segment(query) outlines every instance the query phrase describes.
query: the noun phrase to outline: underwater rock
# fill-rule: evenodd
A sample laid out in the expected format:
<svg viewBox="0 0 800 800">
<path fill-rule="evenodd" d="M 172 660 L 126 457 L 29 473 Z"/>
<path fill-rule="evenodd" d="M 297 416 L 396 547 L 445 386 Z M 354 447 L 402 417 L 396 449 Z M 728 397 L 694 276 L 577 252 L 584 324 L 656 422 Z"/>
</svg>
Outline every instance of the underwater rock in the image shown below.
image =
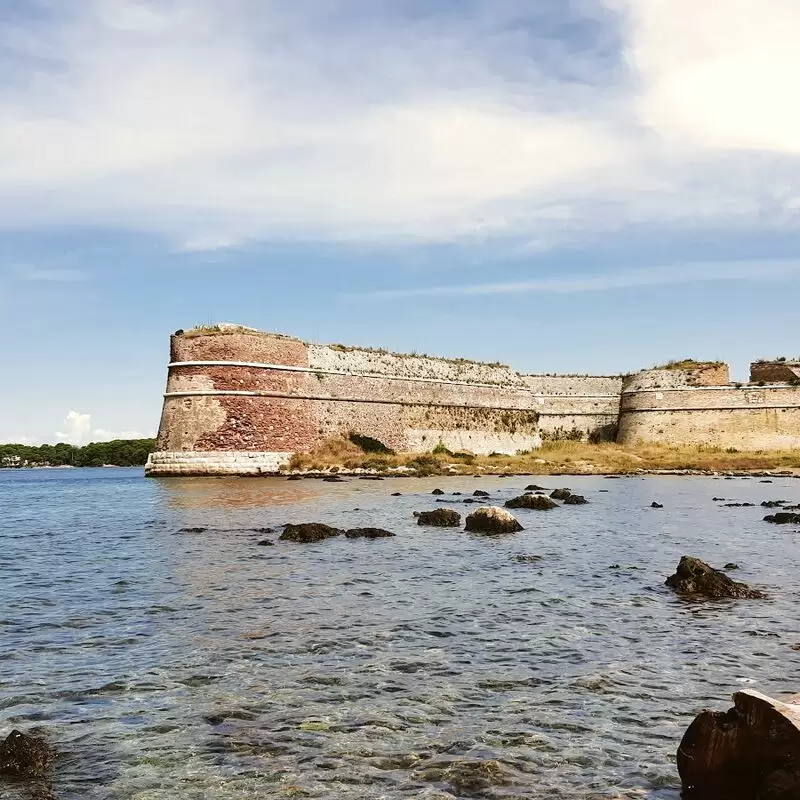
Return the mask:
<svg viewBox="0 0 800 800">
<path fill-rule="evenodd" d="M 372 527 L 367 527 L 363 528 L 358 528 L 347 530 L 345 533 L 345 537 L 349 539 L 362 538 L 372 539 L 394 537 L 395 534 L 383 529 Z"/>
<path fill-rule="evenodd" d="M 524 529 L 513 515 L 504 509 L 496 506 L 482 507 L 468 515 L 466 521 L 466 531 L 489 534 L 500 534 L 517 532 Z"/>
<path fill-rule="evenodd" d="M 529 494 L 525 494 L 506 501 L 504 505 L 507 508 L 520 508 L 538 510 L 549 510 L 558 507 L 557 503 L 545 496 Z"/>
<path fill-rule="evenodd" d="M 283 532 L 279 538 L 283 541 L 291 541 L 301 543 L 311 543 L 341 535 L 345 531 L 320 523 L 304 523 L 300 524 L 290 524 L 286 525 Z"/>
<path fill-rule="evenodd" d="M 11 731 L 7 737 L 0 745 L 0 774 L 9 775 L 24 778 L 34 778 L 42 776 L 53 756 L 51 749 L 43 739 L 25 734 L 16 729 Z"/>
<path fill-rule="evenodd" d="M 418 512 L 418 525 L 441 527 L 458 527 L 461 522 L 461 515 L 455 511 L 450 509 L 437 509 L 433 511 Z"/>
<path fill-rule="evenodd" d="M 690 556 L 683 556 L 680 561 L 675 574 L 666 579 L 666 585 L 679 594 L 699 595 L 709 598 L 757 599 L 766 597 L 764 592 L 752 588 L 745 584 L 734 581 L 722 572 L 713 568 L 701 560 Z"/>
</svg>

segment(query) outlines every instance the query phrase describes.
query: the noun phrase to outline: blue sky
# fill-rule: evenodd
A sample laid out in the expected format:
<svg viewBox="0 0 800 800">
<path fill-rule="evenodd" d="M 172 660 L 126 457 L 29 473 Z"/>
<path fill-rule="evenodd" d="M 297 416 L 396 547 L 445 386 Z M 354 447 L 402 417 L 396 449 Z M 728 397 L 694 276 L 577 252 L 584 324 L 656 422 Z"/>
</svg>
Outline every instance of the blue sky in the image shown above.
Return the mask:
<svg viewBox="0 0 800 800">
<path fill-rule="evenodd" d="M 76 441 L 151 433 L 157 428 L 171 330 L 200 323 L 236 322 L 307 338 L 504 361 L 526 371 L 615 373 L 687 356 L 728 360 L 740 380 L 753 357 L 794 354 L 800 270 L 800 109 L 792 102 L 800 61 L 794 38 L 800 27 L 800 5 L 784 0 L 540 0 L 85 0 L 81 3 L 11 0 L 0 7 L 0 304 L 7 337 L 0 359 L 7 382 L 0 398 L 0 441 Z"/>
</svg>

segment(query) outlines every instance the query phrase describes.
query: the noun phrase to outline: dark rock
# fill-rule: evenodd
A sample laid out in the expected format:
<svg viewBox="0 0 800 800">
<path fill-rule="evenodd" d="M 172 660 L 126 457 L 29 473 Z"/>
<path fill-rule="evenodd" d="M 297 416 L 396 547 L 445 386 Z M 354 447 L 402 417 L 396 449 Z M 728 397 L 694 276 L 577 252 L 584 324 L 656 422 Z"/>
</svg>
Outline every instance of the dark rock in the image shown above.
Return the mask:
<svg viewBox="0 0 800 800">
<path fill-rule="evenodd" d="M 753 503 L 744 502 L 746 503 L 740 503 L 736 502 L 738 503 L 725 503 L 725 507 L 754 507 Z"/>
<path fill-rule="evenodd" d="M 394 537 L 395 534 L 380 528 L 367 527 L 347 530 L 345 534 L 347 539 L 363 538 L 372 539 Z"/>
<path fill-rule="evenodd" d="M 525 491 L 547 491 L 547 488 L 534 484 L 532 484 L 525 487 Z"/>
<path fill-rule="evenodd" d="M 337 475 L 329 475 L 322 478 L 323 482 L 345 482 L 343 478 Z"/>
<path fill-rule="evenodd" d="M 566 500 L 571 494 L 571 490 L 567 488 L 562 488 L 554 490 L 552 493 L 551 491 L 550 497 L 556 500 Z"/>
<path fill-rule="evenodd" d="M 654 509 L 658 509 L 663 508 L 663 504 L 661 504 L 655 501 L 653 501 L 650 506 L 650 507 Z"/>
<path fill-rule="evenodd" d="M 360 476 L 359 480 L 374 481 L 383 481 L 384 479 L 383 477 L 376 475 L 363 475 L 365 476 Z"/>
<path fill-rule="evenodd" d="M 463 494 L 460 492 L 453 492 L 452 495 L 455 496 L 460 496 Z"/>
<path fill-rule="evenodd" d="M 456 527 L 460 526 L 461 520 L 461 515 L 455 511 L 450 509 L 437 509 L 433 511 L 423 512 L 418 513 L 418 525 L 441 527 Z"/>
<path fill-rule="evenodd" d="M 544 558 L 539 555 L 517 555 L 514 560 L 520 563 L 535 563 L 540 561 Z"/>
<path fill-rule="evenodd" d="M 289 475 L 287 478 L 288 481 L 297 481 L 302 480 L 302 476 L 300 475 Z"/>
<path fill-rule="evenodd" d="M 776 524 L 800 524 L 800 514 L 791 512 L 779 512 L 773 515 L 768 515 L 763 518 L 765 521 Z"/>
<path fill-rule="evenodd" d="M 773 483 L 773 481 L 771 480 L 761 480 L 760 483 Z"/>
<path fill-rule="evenodd" d="M 402 496 L 403 495 L 399 492 L 395 492 L 391 494 L 391 496 L 396 497 Z"/>
<path fill-rule="evenodd" d="M 40 777 L 46 772 L 47 767 L 53 756 L 51 749 L 43 739 L 27 735 L 17 730 L 12 730 L 8 736 L 0 745 L 0 774 L 10 775 L 22 778 L 33 778 Z"/>
<path fill-rule="evenodd" d="M 486 491 L 482 490 L 475 490 L 472 495 L 474 497 L 483 497 L 485 498 L 490 496 L 490 493 Z"/>
<path fill-rule="evenodd" d="M 735 582 L 721 571 L 714 569 L 700 559 L 688 556 L 682 556 L 676 572 L 666 580 L 666 585 L 680 594 L 694 595 L 710 598 L 735 598 L 740 599 L 751 598 L 755 599 L 767 597 L 761 590 L 753 589 L 743 583 Z"/>
<path fill-rule="evenodd" d="M 438 488 L 436 488 L 430 493 L 433 495 L 444 495 L 445 493 L 444 491 Z"/>
<path fill-rule="evenodd" d="M 505 507 L 517 509 L 521 508 L 537 510 L 548 510 L 559 507 L 556 503 L 548 497 L 530 494 L 526 494 L 510 499 L 504 503 Z"/>
<path fill-rule="evenodd" d="M 737 570 L 740 568 L 739 565 L 733 562 L 729 562 L 724 565 L 723 569 L 727 571 Z"/>
<path fill-rule="evenodd" d="M 310 543 L 341 535 L 344 531 L 321 523 L 305 523 L 301 524 L 288 524 L 279 538 L 283 541 L 290 541 L 302 543 Z"/>
<path fill-rule="evenodd" d="M 274 544 L 272 541 L 265 539 L 258 541 L 257 546 L 273 546 Z"/>
<path fill-rule="evenodd" d="M 718 497 L 714 497 L 711 499 L 715 502 L 723 502 L 727 499 L 726 498 Z"/>
<path fill-rule="evenodd" d="M 598 492 L 601 493 L 607 493 L 610 491 L 606 489 L 599 489 Z"/>
<path fill-rule="evenodd" d="M 251 529 L 253 532 L 261 534 L 268 534 L 275 533 L 275 529 L 268 527 L 261 527 L 259 528 L 255 528 Z"/>
<path fill-rule="evenodd" d="M 481 508 L 469 514 L 466 520 L 466 530 L 470 532 L 493 534 L 513 533 L 524 529 L 512 514 L 502 508 L 494 506 Z"/>
<path fill-rule="evenodd" d="M 421 516 L 421 512 L 417 511 L 415 511 L 414 510 L 413 515 L 415 518 L 419 518 Z"/>
<path fill-rule="evenodd" d="M 180 529 L 179 533 L 184 533 L 197 534 L 207 532 L 209 528 L 203 527 L 188 527 Z"/>
<path fill-rule="evenodd" d="M 800 706 L 779 701 L 755 691 L 745 690 L 733 694 L 734 707 L 726 712 L 702 711 L 691 724 L 684 735 L 677 753 L 677 765 L 685 796 L 714 800 L 794 800 L 800 796 Z"/>
<path fill-rule="evenodd" d="M 564 505 L 581 505 L 586 504 L 589 502 L 584 496 L 571 494 L 566 498 L 564 500 Z"/>
<path fill-rule="evenodd" d="M 759 504 L 763 507 L 769 508 L 773 508 L 780 507 L 786 504 L 787 501 L 781 500 L 773 500 L 769 501 L 763 501 Z"/>
</svg>

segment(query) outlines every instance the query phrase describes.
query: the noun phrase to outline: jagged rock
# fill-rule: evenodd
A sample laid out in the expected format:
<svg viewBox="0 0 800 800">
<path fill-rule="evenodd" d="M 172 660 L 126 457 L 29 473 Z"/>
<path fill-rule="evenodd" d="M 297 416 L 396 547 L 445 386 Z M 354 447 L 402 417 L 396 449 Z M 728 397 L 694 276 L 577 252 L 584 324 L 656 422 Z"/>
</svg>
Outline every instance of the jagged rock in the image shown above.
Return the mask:
<svg viewBox="0 0 800 800">
<path fill-rule="evenodd" d="M 722 572 L 711 567 L 700 559 L 688 556 L 683 556 L 680 561 L 675 574 L 666 579 L 666 585 L 680 594 L 698 595 L 710 598 L 737 598 L 741 599 L 754 598 L 763 598 L 767 595 L 761 591 L 753 589 L 745 584 L 734 581 Z"/>
<path fill-rule="evenodd" d="M 779 701 L 752 690 L 745 690 L 733 694 L 734 707 L 726 712 L 703 711 L 694 720 L 685 733 L 677 753 L 677 764 L 685 796 L 713 800 L 796 800 L 800 795 L 800 705 Z"/>
<path fill-rule="evenodd" d="M 650 507 L 655 509 L 659 509 L 663 508 L 663 504 L 661 504 L 655 501 L 653 501 Z"/>
<path fill-rule="evenodd" d="M 441 527 L 458 527 L 461 522 L 461 515 L 455 511 L 450 509 L 437 509 L 433 511 L 423 512 L 419 512 L 418 517 L 418 525 Z"/>
<path fill-rule="evenodd" d="M 430 493 L 433 495 L 444 495 L 445 493 L 444 491 L 438 488 L 436 488 Z"/>
<path fill-rule="evenodd" d="M 478 509 L 466 518 L 466 530 L 471 532 L 491 534 L 511 533 L 523 530 L 523 528 L 513 515 L 504 509 L 494 506 L 489 506 Z"/>
<path fill-rule="evenodd" d="M 532 484 L 525 487 L 525 491 L 547 491 L 546 487 L 544 487 L 534 484 Z"/>
<path fill-rule="evenodd" d="M 395 534 L 383 529 L 371 527 L 364 528 L 351 529 L 345 532 L 345 537 L 350 539 L 361 538 L 366 538 L 371 539 L 393 537 L 396 535 Z"/>
<path fill-rule="evenodd" d="M 586 500 L 584 496 L 571 494 L 566 498 L 564 500 L 564 505 L 580 505 L 587 504 L 589 501 Z"/>
<path fill-rule="evenodd" d="M 279 538 L 283 541 L 290 541 L 302 543 L 311 543 L 341 535 L 343 530 L 319 523 L 305 523 L 301 524 L 288 524 Z"/>
<path fill-rule="evenodd" d="M 774 508 L 783 506 L 788 501 L 780 500 L 773 500 L 769 501 L 762 501 L 760 505 L 767 508 Z"/>
<path fill-rule="evenodd" d="M 485 498 L 490 496 L 490 493 L 486 491 L 482 490 L 475 490 L 472 495 L 474 497 L 483 497 Z"/>
<path fill-rule="evenodd" d="M 13 730 L 0 745 L 0 774 L 4 774 L 24 778 L 36 778 L 44 774 L 53 755 L 51 749 L 43 739 L 27 735 L 17 730 Z"/>
<path fill-rule="evenodd" d="M 565 500 L 571 495 L 571 491 L 567 488 L 562 488 L 554 490 L 552 493 L 551 491 L 550 497 L 556 500 Z"/>
<path fill-rule="evenodd" d="M 520 508 L 538 510 L 548 510 L 559 507 L 556 503 L 548 497 L 530 494 L 526 494 L 513 498 L 505 502 L 505 507 L 517 509 Z"/>
<path fill-rule="evenodd" d="M 723 569 L 727 571 L 736 570 L 740 568 L 739 565 L 734 562 L 729 562 L 724 565 Z"/>
<path fill-rule="evenodd" d="M 773 515 L 768 515 L 764 517 L 764 521 L 776 524 L 800 524 L 800 514 L 791 512 L 779 512 Z"/>
</svg>

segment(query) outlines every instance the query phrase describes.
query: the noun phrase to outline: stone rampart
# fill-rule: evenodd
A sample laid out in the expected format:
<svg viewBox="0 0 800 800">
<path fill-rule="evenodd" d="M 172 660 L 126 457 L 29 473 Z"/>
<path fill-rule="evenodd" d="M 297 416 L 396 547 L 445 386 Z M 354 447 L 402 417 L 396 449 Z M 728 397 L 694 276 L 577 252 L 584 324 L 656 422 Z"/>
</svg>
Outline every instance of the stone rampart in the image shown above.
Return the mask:
<svg viewBox="0 0 800 800">
<path fill-rule="evenodd" d="M 523 375 L 506 366 L 342 346 L 310 344 L 291 337 L 229 325 L 174 334 L 157 449 L 146 469 L 150 475 L 274 473 L 293 453 L 311 451 L 325 440 L 354 433 L 374 438 L 400 452 L 427 452 L 441 444 L 454 451 L 513 453 L 538 447 L 543 438 L 607 438 L 626 444 L 641 442 L 715 445 L 745 450 L 800 447 L 800 390 L 794 378 L 781 383 L 730 384 L 727 365 L 686 361 L 628 376 Z M 794 363 L 769 362 L 770 374 L 787 375 Z"/>
</svg>

